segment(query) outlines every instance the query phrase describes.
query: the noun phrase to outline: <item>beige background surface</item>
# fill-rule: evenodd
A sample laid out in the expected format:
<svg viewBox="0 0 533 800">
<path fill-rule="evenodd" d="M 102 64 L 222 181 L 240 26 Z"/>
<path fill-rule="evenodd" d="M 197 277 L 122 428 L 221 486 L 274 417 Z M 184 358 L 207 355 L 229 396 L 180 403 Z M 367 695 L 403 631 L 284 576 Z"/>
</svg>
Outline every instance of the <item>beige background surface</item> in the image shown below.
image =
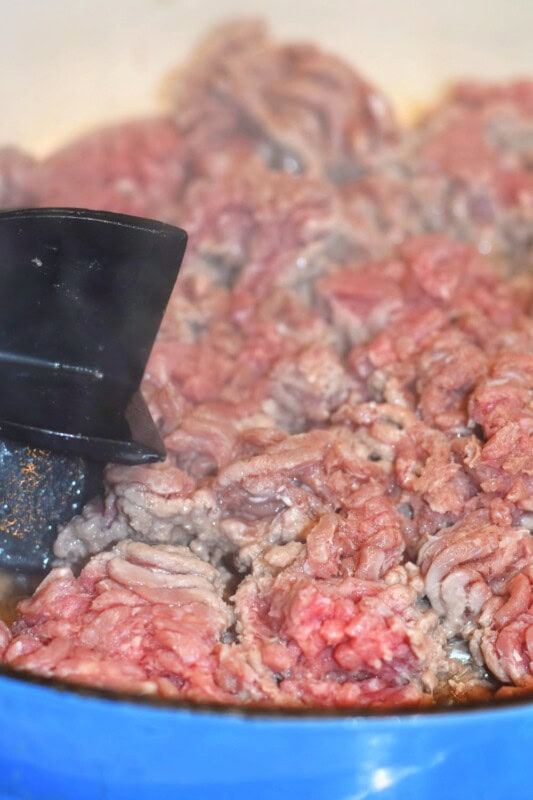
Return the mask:
<svg viewBox="0 0 533 800">
<path fill-rule="evenodd" d="M 35 0 L 0 0 L 0 144 L 15 141 L 40 153 L 103 120 L 115 120 L 156 109 L 162 105 L 162 77 L 183 60 L 193 43 L 214 22 L 239 15 L 267 16 L 276 35 L 284 38 L 313 39 L 348 59 L 391 94 L 404 113 L 427 103 L 450 78 L 463 76 L 500 77 L 533 74 L 533 0 L 449 0 L 445 2 L 411 2 L 404 0 L 270 0 L 264 3 L 256 0 Z"/>
</svg>

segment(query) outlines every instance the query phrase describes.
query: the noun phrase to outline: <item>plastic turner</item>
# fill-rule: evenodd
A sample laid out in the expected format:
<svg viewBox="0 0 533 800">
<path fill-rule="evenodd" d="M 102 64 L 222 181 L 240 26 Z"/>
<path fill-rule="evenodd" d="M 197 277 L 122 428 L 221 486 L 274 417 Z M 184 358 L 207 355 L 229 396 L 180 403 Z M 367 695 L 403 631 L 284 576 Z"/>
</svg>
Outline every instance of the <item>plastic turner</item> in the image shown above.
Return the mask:
<svg viewBox="0 0 533 800">
<path fill-rule="evenodd" d="M 160 222 L 106 212 L 51 208 L 0 212 L 0 567 L 10 571 L 38 574 L 49 568 L 57 526 L 69 520 L 87 501 L 102 491 L 102 470 L 107 461 L 132 464 L 163 460 L 165 448 L 138 388 L 181 264 L 187 241 L 186 231 Z"/>
</svg>

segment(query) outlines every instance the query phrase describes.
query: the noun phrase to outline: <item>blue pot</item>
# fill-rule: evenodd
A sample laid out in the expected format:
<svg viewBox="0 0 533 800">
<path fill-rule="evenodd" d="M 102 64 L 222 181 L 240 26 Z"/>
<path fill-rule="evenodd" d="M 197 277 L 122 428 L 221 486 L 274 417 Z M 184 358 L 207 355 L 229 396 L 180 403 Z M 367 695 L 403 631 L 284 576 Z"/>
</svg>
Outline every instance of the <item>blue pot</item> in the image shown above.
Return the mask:
<svg viewBox="0 0 533 800">
<path fill-rule="evenodd" d="M 425 797 L 434 800 L 501 800 L 508 797 L 518 800 L 532 798 L 533 758 L 533 706 L 526 702 L 496 707 L 435 713 L 362 716 L 284 716 L 272 714 L 201 711 L 88 694 L 4 675 L 0 677 L 0 799 L 35 800 L 155 800 L 180 797 L 189 800 L 267 800 L 284 798 L 314 800 L 413 800 Z"/>
</svg>

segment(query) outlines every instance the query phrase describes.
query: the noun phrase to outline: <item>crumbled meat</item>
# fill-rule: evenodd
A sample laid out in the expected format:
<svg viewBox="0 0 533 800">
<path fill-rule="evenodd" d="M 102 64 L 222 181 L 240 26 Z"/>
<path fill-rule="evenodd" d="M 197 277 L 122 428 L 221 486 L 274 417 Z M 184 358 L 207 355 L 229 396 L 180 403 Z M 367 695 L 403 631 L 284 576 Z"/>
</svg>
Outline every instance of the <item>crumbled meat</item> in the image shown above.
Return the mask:
<svg viewBox="0 0 533 800">
<path fill-rule="evenodd" d="M 271 168 L 298 173 L 325 174 L 335 180 L 345 180 L 347 175 L 357 174 L 365 164 L 396 138 L 397 127 L 387 101 L 381 94 L 340 60 L 309 44 L 280 45 L 271 40 L 264 25 L 254 20 L 224 25 L 215 31 L 201 46 L 188 69 L 183 71 L 175 88 L 176 120 L 182 134 L 191 140 L 199 153 L 222 148 L 236 136 L 243 138 L 250 149 L 261 156 Z"/>
<path fill-rule="evenodd" d="M 500 591 L 490 598 L 483 610 L 480 620 L 481 625 L 480 630 L 476 632 L 473 651 L 480 662 L 484 661 L 495 676 L 504 683 L 510 683 L 520 688 L 533 689 L 533 643 L 532 639 L 533 627 L 533 609 L 531 601 L 531 564 L 520 571 L 516 571 Z"/>
<path fill-rule="evenodd" d="M 165 220 L 173 218 L 186 177 L 187 163 L 184 146 L 177 130 L 172 121 L 166 118 L 156 118 L 113 126 L 90 134 L 58 151 L 39 164 L 33 182 L 37 203 L 41 206 L 74 206 L 93 209 L 103 209 L 142 216 L 154 216 Z"/>
<path fill-rule="evenodd" d="M 433 608 L 444 618 L 445 629 L 450 636 L 460 634 L 467 639 L 479 621 L 479 615 L 497 588 L 512 575 L 531 562 L 533 551 L 533 541 L 528 531 L 510 526 L 506 527 L 492 523 L 487 511 L 477 511 L 469 514 L 453 526 L 442 530 L 430 538 L 421 549 L 419 555 L 422 572 L 425 578 L 426 591 Z"/>
<path fill-rule="evenodd" d="M 232 621 L 231 611 L 222 598 L 222 581 L 213 567 L 192 554 L 186 547 L 152 546 L 126 540 L 110 551 L 94 557 L 76 580 L 68 567 L 55 569 L 47 577 L 32 598 L 21 603 L 22 621 L 15 625 L 13 636 L 4 653 L 4 663 L 42 674 L 102 687 L 173 697 L 178 696 L 194 699 L 217 698 L 219 691 L 213 683 L 214 650 Z"/>
<path fill-rule="evenodd" d="M 417 212 L 404 215 L 409 221 L 406 232 L 443 231 L 454 237 L 475 242 L 480 252 L 493 255 L 504 254 L 507 259 L 506 269 L 511 271 L 530 268 L 533 240 L 531 235 L 533 186 L 532 172 L 533 160 L 533 82 L 523 82 L 504 86 L 492 85 L 484 86 L 460 85 L 454 88 L 445 102 L 426 117 L 402 144 L 403 152 L 389 172 L 391 182 L 399 187 L 394 190 L 400 195 L 402 183 L 408 187 L 410 202 Z M 389 213 L 388 219 L 402 213 L 401 209 Z"/>
<path fill-rule="evenodd" d="M 105 494 L 59 531 L 55 549 L 58 565 L 21 609 L 12 631 L 0 626 L 0 646 L 9 665 L 92 685 L 199 701 L 286 706 L 382 706 L 461 702 L 533 688 L 533 462 L 533 322 L 530 316 L 533 188 L 533 82 L 488 87 L 463 83 L 411 130 L 400 130 L 382 96 L 347 66 L 312 46 L 276 44 L 260 23 L 230 23 L 214 32 L 176 81 L 174 116 L 130 122 L 89 135 L 39 163 L 13 149 L 0 150 L 0 204 L 71 204 L 141 214 L 179 223 L 191 234 L 188 253 L 146 369 L 142 389 L 168 450 L 165 463 L 137 466 L 108 465 Z"/>
<path fill-rule="evenodd" d="M 231 287 L 237 282 L 240 288 L 254 297 L 263 296 L 275 286 L 289 287 L 301 294 L 311 289 L 317 276 L 339 261 L 365 257 L 377 247 L 377 232 L 371 221 L 361 218 L 357 227 L 332 186 L 320 180 L 277 173 L 268 170 L 260 163 L 255 162 L 220 176 L 215 189 L 210 178 L 194 180 L 185 196 L 181 218 L 189 233 L 189 257 L 196 268 L 212 276 L 213 282 Z"/>
<path fill-rule="evenodd" d="M 305 559 L 296 567 L 292 564 L 274 577 L 247 578 L 240 586 L 235 599 L 235 607 L 241 644 L 226 654 L 224 665 L 232 682 L 241 691 L 252 685 L 255 698 L 318 705 L 352 705 L 423 704 L 429 700 L 432 674 L 446 668 L 441 639 L 436 635 L 437 619 L 434 613 L 417 607 L 416 577 L 404 568 L 391 569 L 380 582 L 352 577 L 313 579 L 306 574 Z M 242 668 L 242 660 L 234 658 L 245 647 L 247 654 L 247 663 L 263 665 L 259 676 L 254 682 Z M 276 689 L 265 680 L 265 668 L 276 675 L 280 698 L 276 698 Z"/>
<path fill-rule="evenodd" d="M 109 493 L 104 503 L 96 499 L 87 504 L 80 514 L 59 529 L 54 548 L 55 555 L 60 559 L 64 559 L 72 564 L 82 563 L 88 556 L 99 552 L 110 544 L 126 539 L 131 533 L 131 529 L 128 525 L 125 517 L 117 515 L 115 496 Z"/>
<path fill-rule="evenodd" d="M 305 348 L 292 358 L 280 359 L 271 373 L 271 395 L 276 404 L 276 419 L 282 428 L 296 432 L 306 426 L 328 421 L 332 413 L 347 398 L 351 385 L 350 379 L 332 348 L 316 344 Z"/>
</svg>

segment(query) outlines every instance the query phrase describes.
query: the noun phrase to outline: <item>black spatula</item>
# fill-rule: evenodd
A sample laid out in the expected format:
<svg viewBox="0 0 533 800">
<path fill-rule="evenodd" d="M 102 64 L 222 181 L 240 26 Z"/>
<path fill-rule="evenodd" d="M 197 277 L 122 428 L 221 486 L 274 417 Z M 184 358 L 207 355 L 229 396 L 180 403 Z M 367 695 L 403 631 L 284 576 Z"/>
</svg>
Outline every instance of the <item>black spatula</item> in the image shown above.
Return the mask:
<svg viewBox="0 0 533 800">
<path fill-rule="evenodd" d="M 50 564 L 56 528 L 77 513 L 86 502 L 101 491 L 103 465 L 109 461 L 133 464 L 161 460 L 165 454 L 164 446 L 139 391 L 141 378 L 184 255 L 187 237 L 182 229 L 147 219 L 79 209 L 33 209 L 0 213 L 0 568 L 34 574 L 44 572 Z"/>
</svg>

